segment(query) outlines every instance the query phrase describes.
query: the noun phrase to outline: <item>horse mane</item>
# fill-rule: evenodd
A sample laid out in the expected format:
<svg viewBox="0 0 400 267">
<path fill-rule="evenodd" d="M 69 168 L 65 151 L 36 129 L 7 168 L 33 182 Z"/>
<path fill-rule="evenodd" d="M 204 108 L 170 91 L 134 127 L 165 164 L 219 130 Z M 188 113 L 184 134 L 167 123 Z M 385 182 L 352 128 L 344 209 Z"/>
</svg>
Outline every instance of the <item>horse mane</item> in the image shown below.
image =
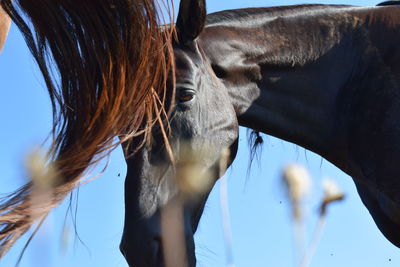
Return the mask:
<svg viewBox="0 0 400 267">
<path fill-rule="evenodd" d="M 398 0 L 394 0 L 390 1 L 385 1 L 378 4 L 376 5 L 379 6 L 385 6 L 396 5 L 400 5 L 400 1 Z"/>
<path fill-rule="evenodd" d="M 249 155 L 249 159 L 247 171 L 247 176 L 249 176 L 252 165 L 254 161 L 254 159 L 256 159 L 258 164 L 260 163 L 260 158 L 262 146 L 264 142 L 264 140 L 260 132 L 252 129 L 248 129 L 247 132 L 247 140 L 249 148 L 250 153 Z"/>
<path fill-rule="evenodd" d="M 133 137 L 142 136 L 142 142 L 134 145 L 136 149 L 149 140 L 150 132 L 153 125 L 162 122 L 167 116 L 165 109 L 167 76 L 174 68 L 171 39 L 174 34 L 174 27 L 167 31 L 159 31 L 159 25 L 164 24 L 161 9 L 166 9 L 171 16 L 171 11 L 167 1 L 159 3 L 153 0 L 62 1 L 46 0 L 0 0 L 1 5 L 21 31 L 29 48 L 41 71 L 52 103 L 53 115 L 52 143 L 49 153 L 49 159 L 56 168 L 57 179 L 48 191 L 50 198 L 45 201 L 32 201 L 35 184 L 31 181 L 14 192 L 0 199 L 0 259 L 10 248 L 35 222 L 44 220 L 51 209 L 60 204 L 66 196 L 82 182 L 89 168 L 105 157 L 119 144 L 124 142 L 129 144 Z M 119 142 L 114 141 L 116 136 L 121 137 Z"/>
<path fill-rule="evenodd" d="M 227 23 L 231 26 L 233 22 L 240 25 L 242 21 L 247 21 L 249 18 L 262 16 L 262 20 L 268 20 L 281 16 L 285 16 L 293 14 L 300 14 L 313 11 L 326 9 L 330 7 L 348 7 L 348 5 L 337 5 L 315 4 L 300 4 L 302 5 L 282 6 L 265 7 L 251 8 L 247 8 L 227 10 L 217 12 L 213 13 L 207 15 L 207 20 L 206 27 L 213 26 L 226 25 Z"/>
</svg>

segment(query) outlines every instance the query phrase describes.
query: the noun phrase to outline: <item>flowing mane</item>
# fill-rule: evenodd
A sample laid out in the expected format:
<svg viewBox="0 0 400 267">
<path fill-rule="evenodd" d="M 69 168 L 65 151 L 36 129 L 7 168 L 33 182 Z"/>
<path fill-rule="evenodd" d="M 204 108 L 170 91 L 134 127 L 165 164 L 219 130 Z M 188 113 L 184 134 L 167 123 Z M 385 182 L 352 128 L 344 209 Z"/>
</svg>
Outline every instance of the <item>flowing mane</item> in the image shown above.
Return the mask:
<svg viewBox="0 0 400 267">
<path fill-rule="evenodd" d="M 167 116 L 163 109 L 165 101 L 167 76 L 174 69 L 171 40 L 174 30 L 172 26 L 169 31 L 159 31 L 159 25 L 165 23 L 160 10 L 165 9 L 171 14 L 168 3 L 145 0 L 72 1 L 38 0 L 34 1 L 20 0 L 0 0 L 1 5 L 21 31 L 31 52 L 37 63 L 44 78 L 51 100 L 53 111 L 53 142 L 48 156 L 56 167 L 58 179 L 52 183 L 49 201 L 31 202 L 35 184 L 28 183 L 13 193 L 0 199 L 0 257 L 37 221 L 43 221 L 51 209 L 57 206 L 72 190 L 78 186 L 88 168 L 110 153 L 117 145 L 123 142 L 129 143 L 133 137 L 141 135 L 145 137 L 139 147 L 147 140 L 152 126 L 161 121 L 161 116 Z M 113 141 L 116 136 L 121 137 L 119 142 Z"/>
</svg>

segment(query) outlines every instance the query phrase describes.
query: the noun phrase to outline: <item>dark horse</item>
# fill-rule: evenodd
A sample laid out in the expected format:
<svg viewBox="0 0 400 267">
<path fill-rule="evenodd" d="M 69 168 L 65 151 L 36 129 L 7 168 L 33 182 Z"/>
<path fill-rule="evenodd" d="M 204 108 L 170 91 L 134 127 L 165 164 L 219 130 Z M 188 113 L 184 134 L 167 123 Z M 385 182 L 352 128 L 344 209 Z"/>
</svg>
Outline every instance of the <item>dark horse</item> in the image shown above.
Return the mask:
<svg viewBox="0 0 400 267">
<path fill-rule="evenodd" d="M 175 67 L 176 90 L 168 89 L 165 102 L 152 92 L 141 96 L 145 107 L 158 107 L 154 103 L 164 103 L 165 111 L 169 111 L 169 123 L 153 126 L 151 135 L 141 135 L 126 145 L 128 171 L 125 183 L 125 226 L 120 249 L 131 266 L 163 266 L 166 257 L 161 224 L 162 210 L 181 196 L 174 178 L 178 167 L 190 162 L 192 155 L 201 156 L 197 160 L 203 169 L 207 169 L 215 182 L 225 168 L 218 164 L 223 150 L 229 147 L 232 161 L 237 149 L 238 129 L 240 125 L 287 140 L 316 152 L 353 177 L 361 198 L 381 231 L 393 244 L 400 246 L 399 182 L 396 178 L 400 128 L 396 120 L 400 108 L 398 55 L 400 14 L 400 7 L 361 7 L 314 5 L 235 10 L 211 14 L 206 19 L 205 0 L 182 1 L 177 23 L 178 40 L 174 43 Z M 136 63 L 130 56 L 123 62 L 114 63 L 123 43 L 135 44 L 135 36 L 129 31 L 122 31 L 134 14 L 126 14 L 124 6 L 114 6 L 118 1 L 99 1 L 111 19 L 124 18 L 109 29 L 120 38 L 117 46 L 101 42 L 95 55 L 90 50 L 72 51 L 83 57 L 83 67 L 90 67 L 93 59 L 102 61 L 101 48 L 108 48 L 109 59 L 100 70 L 111 70 L 105 77 L 93 73 L 96 82 L 87 86 L 89 90 L 96 88 L 104 101 L 95 101 L 88 107 L 72 100 L 75 109 L 68 107 L 62 113 L 72 120 L 60 125 L 61 130 L 75 130 L 74 121 L 83 122 L 84 130 L 101 129 L 102 123 L 112 126 L 117 122 L 134 123 L 129 132 L 111 127 L 107 134 L 98 136 L 95 146 L 91 136 L 77 130 L 73 135 L 60 136 L 58 150 L 74 159 L 66 164 L 61 156 L 59 167 L 71 166 L 71 162 L 78 164 L 61 175 L 65 179 L 76 179 L 99 150 L 92 151 L 79 163 L 74 156 L 74 142 L 84 137 L 94 149 L 108 145 L 112 134 L 128 135 L 140 129 L 137 122 L 153 112 L 159 114 L 143 123 L 159 120 L 163 110 L 152 108 L 140 118 L 136 118 L 136 105 L 130 108 L 133 113 L 120 113 L 118 122 L 102 116 L 105 111 L 97 108 L 96 103 L 108 103 L 107 84 L 103 84 L 103 78 L 114 77 L 121 69 L 112 69 L 120 63 L 129 69 L 129 63 Z M 53 206 L 57 205 L 74 186 L 75 180 L 71 180 L 55 185 L 54 201 L 44 206 L 29 207 L 30 183 L 0 207 L 0 254 L 4 253 L 13 242 L 37 219 L 42 219 Z M 73 45 L 96 44 L 102 37 L 109 38 L 104 30 L 88 38 L 81 33 L 92 33 L 94 19 L 77 16 L 70 8 L 81 8 L 81 3 L 77 6 L 53 7 L 64 15 L 59 31 L 65 30 L 63 22 L 78 33 L 67 38 Z M 184 202 L 181 208 L 188 266 L 195 266 L 193 235 L 203 209 L 205 194 L 200 198 Z M 65 72 L 64 85 L 80 89 L 75 80 L 81 78 L 84 85 L 93 81 L 74 71 L 85 69 L 63 59 L 73 59 L 68 50 L 63 52 L 54 44 L 53 50 L 58 56 L 59 67 Z M 25 32 L 34 54 L 45 69 L 43 45 L 53 44 L 44 32 L 38 34 L 39 46 L 34 45 L 35 38 Z M 12 8 L 10 0 L 1 0 L 2 5 L 24 30 L 24 24 Z M 34 26 L 52 31 L 42 14 L 34 13 Z M 18 1 L 24 3 L 24 7 L 41 4 L 61 3 L 63 1 Z M 81 107 L 88 108 L 89 120 L 75 115 Z M 105 81 L 117 85 L 131 81 L 127 79 Z M 31 219 L 31 208 L 41 211 L 40 215 Z M 146 68 L 146 78 L 154 66 L 150 64 L 143 64 Z M 84 155 L 86 143 L 82 142 L 78 147 Z M 109 98 L 119 103 L 123 94 Z M 166 51 L 155 45 L 149 51 Z M 168 63 L 156 64 L 158 71 Z M 67 97 L 75 90 L 67 91 L 62 96 Z M 76 27 L 81 23 L 89 28 Z M 58 36 L 56 31 L 48 36 Z M 136 74 L 137 68 L 130 71 Z"/>
<path fill-rule="evenodd" d="M 131 266 L 163 266 L 162 252 L 163 248 L 160 220 L 162 207 L 174 198 L 178 190 L 173 182 L 174 167 L 189 160 L 181 153 L 182 147 L 189 147 L 193 154 L 207 152 L 201 161 L 203 167 L 209 169 L 215 181 L 219 176 L 220 171 L 217 163 L 224 148 L 229 148 L 233 159 L 237 149 L 238 129 L 240 125 L 290 141 L 317 153 L 334 164 L 353 178 L 360 196 L 381 231 L 390 242 L 400 247 L 400 181 L 397 177 L 400 148 L 400 128 L 398 120 L 400 116 L 400 54 L 397 48 L 400 44 L 400 7 L 394 6 L 376 7 L 361 7 L 318 5 L 307 5 L 222 11 L 205 17 L 205 1 L 192 0 L 190 4 L 181 4 L 177 25 L 178 40 L 174 45 L 176 68 L 176 85 L 175 102 L 170 119 L 171 134 L 169 140 L 175 163 L 171 164 L 171 156 L 162 144 L 161 132 L 156 126 L 153 130 L 153 143 L 138 151 L 135 156 L 127 159 L 128 171 L 125 183 L 125 224 L 121 247 L 122 252 Z M 184 229 L 189 266 L 195 266 L 193 234 L 197 226 L 204 202 L 187 202 L 183 207 Z"/>
</svg>

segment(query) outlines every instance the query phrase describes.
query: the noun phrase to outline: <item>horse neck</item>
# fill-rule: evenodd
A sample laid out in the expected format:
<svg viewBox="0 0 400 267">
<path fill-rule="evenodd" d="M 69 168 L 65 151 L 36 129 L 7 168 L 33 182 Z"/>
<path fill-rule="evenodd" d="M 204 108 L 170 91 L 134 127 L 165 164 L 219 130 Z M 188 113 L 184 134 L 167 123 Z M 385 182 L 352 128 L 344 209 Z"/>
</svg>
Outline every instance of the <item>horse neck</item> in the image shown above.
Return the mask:
<svg viewBox="0 0 400 267">
<path fill-rule="evenodd" d="M 368 83 L 362 75 L 367 71 L 359 66 L 368 66 L 371 59 L 367 52 L 370 45 L 369 31 L 374 27 L 373 18 L 377 18 L 378 9 L 370 8 L 359 8 L 310 6 L 307 10 L 302 5 L 298 11 L 276 16 L 266 9 L 264 16 L 262 10 L 258 10 L 257 14 L 246 19 L 242 18 L 240 23 L 219 22 L 206 28 L 199 41 L 217 74 L 228 88 L 240 125 L 254 129 L 300 145 L 324 157 L 352 176 L 359 174 L 359 170 L 355 163 L 349 150 L 349 103 L 346 99 L 351 97 L 358 89 L 359 79 L 364 79 L 363 85 Z"/>
</svg>

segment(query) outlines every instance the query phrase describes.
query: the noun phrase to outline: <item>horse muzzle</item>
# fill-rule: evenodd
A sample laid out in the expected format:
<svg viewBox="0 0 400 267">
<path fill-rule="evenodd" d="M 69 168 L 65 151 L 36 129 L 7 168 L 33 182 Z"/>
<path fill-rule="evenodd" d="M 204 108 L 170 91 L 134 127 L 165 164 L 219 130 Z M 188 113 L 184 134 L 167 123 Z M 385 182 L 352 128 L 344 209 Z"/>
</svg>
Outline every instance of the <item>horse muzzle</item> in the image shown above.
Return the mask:
<svg viewBox="0 0 400 267">
<path fill-rule="evenodd" d="M 165 215 L 163 210 L 158 210 L 152 217 L 144 219 L 136 220 L 136 222 L 130 221 L 130 223 L 125 225 L 122 239 L 120 245 L 120 249 L 130 267 L 195 267 L 196 263 L 195 254 L 195 248 L 190 217 L 184 215 L 185 219 L 178 222 L 180 216 L 171 211 Z"/>
</svg>

